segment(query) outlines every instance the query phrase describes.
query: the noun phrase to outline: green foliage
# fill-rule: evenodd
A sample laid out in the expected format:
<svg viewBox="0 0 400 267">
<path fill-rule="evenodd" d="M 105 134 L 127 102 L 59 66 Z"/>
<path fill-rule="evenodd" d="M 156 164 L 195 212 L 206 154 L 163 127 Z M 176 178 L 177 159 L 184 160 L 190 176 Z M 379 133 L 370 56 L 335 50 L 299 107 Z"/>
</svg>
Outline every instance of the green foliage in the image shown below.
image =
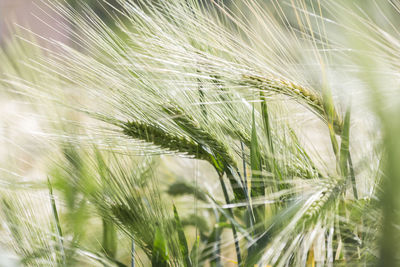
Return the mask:
<svg viewBox="0 0 400 267">
<path fill-rule="evenodd" d="M 52 211 L 55 223 L 56 230 L 57 236 L 57 240 L 59 244 L 59 249 L 61 252 L 61 256 L 59 260 L 58 261 L 60 265 L 65 265 L 66 263 L 64 248 L 63 240 L 63 236 L 60 222 L 56 205 L 53 193 L 53 189 L 50 181 L 48 178 L 48 185 L 50 198 L 51 208 L 52 206 Z"/>
<path fill-rule="evenodd" d="M 250 162 L 252 173 L 252 177 L 251 196 L 254 197 L 263 196 L 264 194 L 264 184 L 262 180 L 262 176 L 261 171 L 262 173 L 261 162 L 261 157 L 259 147 L 257 134 L 255 121 L 254 114 L 254 110 L 253 108 L 252 133 L 251 137 L 250 158 Z"/>
<path fill-rule="evenodd" d="M 262 160 L 259 147 L 256 126 L 254 112 L 254 108 L 253 106 L 252 123 L 252 130 L 250 152 L 250 163 L 252 176 L 251 177 L 251 197 L 255 199 L 259 197 L 263 197 L 265 194 L 265 185 L 262 173 Z M 255 216 L 255 221 L 260 224 L 263 224 L 265 216 L 265 207 L 262 205 L 254 208 L 254 215 L 251 211 L 248 216 Z M 251 217 L 250 220 L 254 220 Z"/>
<path fill-rule="evenodd" d="M 199 266 L 199 250 L 200 238 L 201 237 L 197 236 L 192 248 L 190 252 L 190 259 L 193 264 L 193 266 Z"/>
<path fill-rule="evenodd" d="M 168 266 L 168 262 L 169 258 L 167 244 L 166 240 L 163 234 L 160 229 L 161 228 L 156 228 L 156 232 L 155 234 L 154 241 L 152 249 L 152 258 L 151 263 L 152 261 L 152 266 L 159 266 L 161 267 Z"/>
<path fill-rule="evenodd" d="M 177 211 L 175 205 L 173 205 L 175 222 L 175 226 L 177 230 L 179 239 L 180 248 L 183 258 L 184 256 L 185 266 L 187 267 L 192 266 L 191 260 L 190 258 L 189 251 L 184 230 Z"/>
<path fill-rule="evenodd" d="M 117 250 L 117 233 L 114 224 L 111 222 L 109 222 L 105 219 L 102 220 L 103 230 L 103 237 L 102 246 L 106 255 L 111 258 L 115 258 Z"/>
</svg>

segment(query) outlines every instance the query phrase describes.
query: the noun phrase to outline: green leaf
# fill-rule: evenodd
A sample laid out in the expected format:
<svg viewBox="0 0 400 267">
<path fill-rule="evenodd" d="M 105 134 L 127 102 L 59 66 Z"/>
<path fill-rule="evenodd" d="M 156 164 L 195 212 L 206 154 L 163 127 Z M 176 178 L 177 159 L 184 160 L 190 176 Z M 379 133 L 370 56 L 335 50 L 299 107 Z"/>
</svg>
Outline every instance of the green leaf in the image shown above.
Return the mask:
<svg viewBox="0 0 400 267">
<path fill-rule="evenodd" d="M 256 127 L 254 111 L 254 107 L 253 106 L 252 123 L 251 145 L 250 148 L 250 162 L 252 175 L 251 180 L 251 197 L 259 197 L 265 195 L 265 187 L 262 174 L 262 160 L 258 142 Z M 265 216 L 265 209 L 264 205 L 260 205 L 253 209 L 255 223 L 261 226 Z M 257 227 L 256 231 L 260 229 Z M 251 212 L 249 215 L 252 216 Z"/>
<path fill-rule="evenodd" d="M 179 240 L 180 250 L 184 258 L 186 267 L 191 267 L 192 265 L 189 255 L 189 252 L 187 243 L 183 227 L 181 222 L 177 211 L 175 205 L 173 205 L 174 214 L 176 229 L 178 233 Z"/>
<path fill-rule="evenodd" d="M 64 253 L 63 235 L 61 226 L 55 201 L 53 193 L 53 189 L 49 177 L 48 180 L 48 185 L 50 200 L 51 205 L 52 209 L 53 217 L 55 222 L 57 234 L 57 240 L 59 247 L 61 255 L 61 259 L 59 259 L 60 263 L 61 261 L 63 265 L 66 265 L 65 252 Z"/>
<path fill-rule="evenodd" d="M 167 267 L 169 258 L 167 244 L 166 240 L 160 228 L 161 227 L 158 227 L 155 234 L 153 246 L 152 257 L 152 266 L 155 267 Z"/>
<path fill-rule="evenodd" d="M 272 142 L 271 129 L 270 124 L 268 111 L 268 107 L 266 101 L 265 95 L 263 91 L 260 91 L 260 97 L 262 101 L 261 104 L 261 109 L 263 121 L 264 128 L 268 143 L 271 153 L 274 153 L 274 150 Z"/>
<path fill-rule="evenodd" d="M 265 249 L 279 232 L 286 227 L 293 217 L 304 204 L 304 201 L 300 201 L 292 203 L 293 204 L 284 209 L 275 216 L 271 218 L 268 227 L 264 228 L 266 229 L 257 239 L 257 241 L 252 244 L 248 247 L 248 253 L 244 265 L 246 267 L 253 267 L 258 261 L 262 256 Z"/>
<path fill-rule="evenodd" d="M 346 177 L 348 176 L 348 165 L 347 165 L 349 153 L 349 144 L 350 124 L 350 108 L 348 108 L 345 116 L 343 128 L 341 136 L 340 154 L 340 158 L 339 163 L 340 169 L 343 176 Z"/>
<path fill-rule="evenodd" d="M 252 172 L 251 187 L 251 196 L 254 197 L 260 196 L 264 195 L 264 186 L 261 179 L 262 178 L 261 171 L 261 156 L 259 148 L 256 128 L 254 111 L 254 107 L 253 106 L 252 123 L 251 145 L 250 148 L 250 163 Z"/>
<path fill-rule="evenodd" d="M 331 92 L 326 86 L 323 86 L 322 89 L 324 111 L 326 118 L 328 127 L 333 151 L 337 160 L 339 161 L 339 154 L 338 156 L 339 150 L 338 145 L 336 137 L 336 134 L 340 133 L 342 129 L 337 125 L 337 121 L 335 124 L 335 118 L 338 119 L 336 113 L 335 109 Z"/>
<path fill-rule="evenodd" d="M 117 251 L 117 233 L 113 223 L 103 218 L 102 222 L 103 224 L 103 238 L 102 245 L 104 252 L 107 256 L 114 259 Z"/>
<path fill-rule="evenodd" d="M 132 238 L 131 251 L 131 267 L 135 267 L 135 242 Z"/>
<path fill-rule="evenodd" d="M 191 261 L 193 264 L 193 266 L 198 266 L 199 258 L 199 250 L 200 238 L 201 237 L 197 236 L 190 253 L 190 257 Z"/>
<path fill-rule="evenodd" d="M 226 222 L 226 217 L 221 217 L 220 222 L 215 224 L 213 229 L 211 233 L 209 235 L 203 250 L 202 249 L 201 256 L 201 261 L 205 261 L 206 259 L 210 259 L 210 266 L 221 266 L 220 261 L 220 256 L 219 254 L 221 253 L 220 248 L 222 230 L 225 228 L 231 228 L 231 224 Z"/>
</svg>

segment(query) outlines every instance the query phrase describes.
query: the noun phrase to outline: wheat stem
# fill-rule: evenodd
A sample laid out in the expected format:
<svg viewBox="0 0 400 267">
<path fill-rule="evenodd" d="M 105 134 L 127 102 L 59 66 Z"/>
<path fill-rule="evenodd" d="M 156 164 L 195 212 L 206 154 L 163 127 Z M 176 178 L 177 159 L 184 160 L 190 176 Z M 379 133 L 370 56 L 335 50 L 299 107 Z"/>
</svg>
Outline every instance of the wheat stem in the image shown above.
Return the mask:
<svg viewBox="0 0 400 267">
<path fill-rule="evenodd" d="M 238 266 L 242 266 L 241 253 L 239 243 L 239 241 L 237 237 L 237 233 L 235 225 L 232 223 L 231 222 L 231 227 L 234 239 L 235 248 L 237 256 Z M 227 190 L 225 184 L 223 180 L 223 175 L 219 175 L 219 178 L 224 196 L 226 204 L 230 205 L 230 202 Z M 234 218 L 234 215 L 231 207 L 229 209 L 228 207 L 229 216 L 230 214 L 231 218 Z"/>
</svg>

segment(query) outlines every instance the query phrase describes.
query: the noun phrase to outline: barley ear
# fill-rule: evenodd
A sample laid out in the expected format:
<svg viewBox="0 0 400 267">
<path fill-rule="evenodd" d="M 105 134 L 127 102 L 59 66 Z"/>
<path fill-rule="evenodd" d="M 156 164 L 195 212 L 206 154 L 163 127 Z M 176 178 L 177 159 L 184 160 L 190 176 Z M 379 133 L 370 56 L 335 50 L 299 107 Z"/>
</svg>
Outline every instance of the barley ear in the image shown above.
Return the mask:
<svg viewBox="0 0 400 267">
<path fill-rule="evenodd" d="M 240 183 L 233 173 L 237 170 L 237 165 L 235 160 L 230 153 L 228 148 L 215 136 L 201 127 L 198 122 L 188 115 L 184 113 L 184 111 L 178 107 L 170 105 L 166 105 L 164 108 L 165 111 L 178 126 L 203 148 L 203 150 L 208 152 L 209 156 L 208 160 L 215 168 L 220 175 L 226 173 L 231 185 L 236 200 L 241 200 L 245 199 L 245 193 Z"/>
<path fill-rule="evenodd" d="M 257 88 L 262 91 L 269 91 L 288 96 L 292 97 L 295 99 L 301 100 L 300 103 L 308 107 L 321 117 L 327 124 L 330 120 L 332 122 L 334 130 L 336 134 L 340 135 L 342 130 L 342 120 L 332 105 L 329 113 L 326 110 L 322 96 L 318 94 L 313 90 L 300 85 L 293 82 L 280 79 L 272 78 L 274 77 L 267 78 L 259 76 L 249 75 L 242 75 L 242 81 L 240 81 L 240 84 L 246 86 L 251 86 Z"/>
<path fill-rule="evenodd" d="M 130 121 L 122 125 L 123 131 L 124 134 L 133 138 L 145 141 L 145 142 L 152 143 L 155 145 L 167 150 L 181 152 L 195 157 L 196 158 L 204 160 L 209 160 L 208 154 L 203 150 L 201 146 L 197 144 L 193 141 L 186 138 L 170 134 L 165 131 L 159 127 L 141 122 L 135 121 Z"/>
</svg>

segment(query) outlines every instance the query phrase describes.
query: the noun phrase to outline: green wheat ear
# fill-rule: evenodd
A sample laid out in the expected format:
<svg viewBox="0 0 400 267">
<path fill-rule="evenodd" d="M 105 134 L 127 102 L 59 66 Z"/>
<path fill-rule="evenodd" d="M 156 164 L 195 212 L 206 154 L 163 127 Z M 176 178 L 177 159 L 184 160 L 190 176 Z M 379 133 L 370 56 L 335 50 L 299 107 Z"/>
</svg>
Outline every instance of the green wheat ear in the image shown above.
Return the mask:
<svg viewBox="0 0 400 267">
<path fill-rule="evenodd" d="M 225 172 L 231 185 L 236 200 L 241 200 L 245 199 L 245 195 L 243 187 L 235 177 L 234 173 L 237 169 L 237 164 L 234 158 L 230 153 L 228 147 L 214 135 L 210 132 L 202 128 L 196 120 L 189 115 L 184 113 L 182 109 L 176 106 L 171 105 L 167 105 L 163 107 L 167 114 L 171 116 L 172 120 L 184 131 L 205 149 L 209 154 L 208 160 L 215 168 L 219 174 L 220 178 Z"/>
<path fill-rule="evenodd" d="M 234 160 L 233 156 L 229 153 L 229 149 L 219 140 L 212 134 L 210 132 L 203 129 L 196 120 L 187 114 L 185 114 L 183 110 L 175 106 L 170 105 L 165 107 L 164 108 L 165 112 L 170 115 L 172 119 L 175 123 L 198 143 L 208 148 L 214 158 L 212 162 L 219 171 L 223 172 L 228 166 L 233 167 L 237 167 L 236 161 Z"/>
<path fill-rule="evenodd" d="M 133 138 L 136 139 L 142 140 L 146 142 L 151 143 L 164 149 L 172 151 L 176 151 L 193 156 L 198 159 L 209 160 L 209 157 L 206 151 L 205 152 L 202 146 L 187 138 L 174 135 L 168 133 L 159 127 L 145 123 L 136 121 L 127 122 L 122 126 L 124 134 Z"/>
<path fill-rule="evenodd" d="M 205 160 L 215 167 L 220 176 L 226 173 L 231 184 L 236 200 L 244 199 L 244 194 L 240 185 L 233 174 L 233 170 L 237 169 L 237 165 L 232 155 L 231 156 L 227 147 L 213 135 L 200 127 L 196 120 L 186 114 L 178 107 L 169 105 L 163 109 L 172 119 L 192 140 L 171 134 L 165 131 L 160 127 L 141 122 L 135 121 L 125 122 L 122 126 L 124 134 L 133 138 L 141 140 L 158 146 L 164 149 L 172 151 L 176 151 L 193 156 L 198 159 Z"/>
<path fill-rule="evenodd" d="M 267 78 L 259 76 L 249 75 L 242 75 L 243 80 L 240 83 L 247 86 L 250 85 L 260 89 L 260 90 L 271 91 L 293 97 L 299 98 L 305 103 L 309 106 L 319 115 L 326 121 L 329 121 L 324 107 L 324 103 L 321 95 L 318 94 L 313 90 L 307 88 L 298 84 L 280 79 L 272 78 Z M 333 124 L 335 133 L 339 135 L 341 134 L 343 126 L 343 122 L 341 118 L 338 114 L 336 110 L 333 110 Z"/>
</svg>

